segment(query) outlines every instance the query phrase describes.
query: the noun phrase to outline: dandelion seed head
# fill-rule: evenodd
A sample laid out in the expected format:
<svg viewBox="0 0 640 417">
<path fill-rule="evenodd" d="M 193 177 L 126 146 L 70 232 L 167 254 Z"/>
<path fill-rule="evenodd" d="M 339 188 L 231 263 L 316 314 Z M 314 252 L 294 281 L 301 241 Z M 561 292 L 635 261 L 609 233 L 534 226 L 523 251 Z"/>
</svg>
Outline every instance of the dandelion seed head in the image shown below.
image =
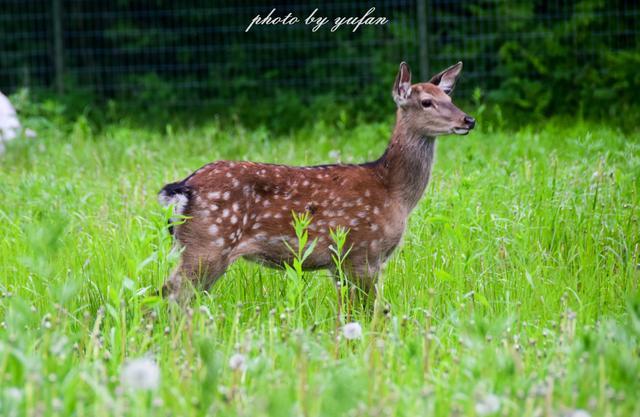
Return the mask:
<svg viewBox="0 0 640 417">
<path fill-rule="evenodd" d="M 591 414 L 585 410 L 581 409 L 574 409 L 576 410 L 571 410 L 565 414 L 565 417 L 591 417 Z"/>
<path fill-rule="evenodd" d="M 500 408 L 500 399 L 496 395 L 492 394 L 488 394 L 488 395 L 479 400 L 475 405 L 475 409 L 476 413 L 480 416 L 485 416 L 496 413 Z"/>
<path fill-rule="evenodd" d="M 232 355 L 229 360 L 229 367 L 233 370 L 238 370 L 242 371 L 246 370 L 247 362 L 246 356 L 242 354 L 238 353 Z"/>
<path fill-rule="evenodd" d="M 352 322 L 347 324 L 343 327 L 343 334 L 346 339 L 351 340 L 360 339 L 362 336 L 362 329 L 360 324 L 356 322 Z"/>
<path fill-rule="evenodd" d="M 154 390 L 158 387 L 160 379 L 160 370 L 153 358 L 143 357 L 128 361 L 124 366 L 121 373 L 121 384 L 126 388 L 133 390 Z"/>
</svg>

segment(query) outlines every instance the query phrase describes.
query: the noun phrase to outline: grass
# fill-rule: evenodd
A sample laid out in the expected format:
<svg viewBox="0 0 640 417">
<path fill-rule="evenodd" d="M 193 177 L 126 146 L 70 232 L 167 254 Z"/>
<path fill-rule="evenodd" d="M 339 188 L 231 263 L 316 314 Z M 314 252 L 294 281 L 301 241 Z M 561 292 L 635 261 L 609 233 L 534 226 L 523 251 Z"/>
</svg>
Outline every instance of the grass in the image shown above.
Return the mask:
<svg viewBox="0 0 640 417">
<path fill-rule="evenodd" d="M 466 137 L 441 138 L 431 185 L 411 218 L 403 244 L 388 263 L 381 286 L 378 312 L 354 307 L 348 320 L 362 325 L 363 337 L 352 341 L 335 335 L 337 303 L 332 282 L 326 273 L 290 274 L 238 261 L 208 294 L 200 294 L 186 311 L 154 295 L 177 260 L 164 226 L 166 215 L 156 203 L 156 192 L 164 183 L 178 179 L 211 160 L 223 158 L 301 164 L 372 159 L 382 152 L 389 136 L 390 123 L 362 125 L 352 129 L 321 125 L 274 138 L 266 130 L 214 123 L 204 127 L 157 133 L 119 123 L 95 134 L 83 118 L 64 128 L 42 126 L 37 139 L 13 142 L 0 162 L 0 413 L 4 416 L 293 416 L 384 416 L 449 415 L 576 416 L 579 408 L 594 416 L 640 416 L 640 298 L 637 285 L 640 277 L 640 135 L 584 123 L 527 127 L 517 132 L 479 130 Z M 150 384 L 151 389 L 131 389 L 130 364 L 137 358 L 152 358 L 141 365 L 141 385 Z M 161 368 L 158 387 L 152 373 L 154 361 Z"/>
</svg>

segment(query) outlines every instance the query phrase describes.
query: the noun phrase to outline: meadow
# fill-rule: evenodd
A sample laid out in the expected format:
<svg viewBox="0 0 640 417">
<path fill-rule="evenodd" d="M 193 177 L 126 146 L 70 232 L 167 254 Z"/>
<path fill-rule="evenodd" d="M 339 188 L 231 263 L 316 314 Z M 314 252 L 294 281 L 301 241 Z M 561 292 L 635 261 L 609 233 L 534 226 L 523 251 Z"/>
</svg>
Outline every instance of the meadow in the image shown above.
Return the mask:
<svg viewBox="0 0 640 417">
<path fill-rule="evenodd" d="M 593 123 L 560 120 L 513 130 L 482 125 L 468 136 L 440 138 L 431 184 L 410 220 L 402 247 L 393 255 L 379 284 L 378 298 L 364 306 L 356 302 L 338 319 L 335 287 L 327 272 L 291 274 L 239 261 L 208 293 L 199 293 L 186 309 L 156 295 L 178 259 L 165 226 L 168 213 L 157 205 L 156 193 L 165 183 L 182 178 L 205 163 L 218 159 L 252 160 L 302 165 L 335 162 L 361 162 L 380 156 L 388 140 L 393 121 L 346 126 L 319 123 L 284 135 L 216 120 L 203 126 L 149 130 L 123 121 L 96 129 L 83 117 L 63 126 L 41 123 L 37 138 L 11 142 L 0 164 L 0 416 L 454 416 L 640 416 L 640 294 L 640 135 Z"/>
</svg>

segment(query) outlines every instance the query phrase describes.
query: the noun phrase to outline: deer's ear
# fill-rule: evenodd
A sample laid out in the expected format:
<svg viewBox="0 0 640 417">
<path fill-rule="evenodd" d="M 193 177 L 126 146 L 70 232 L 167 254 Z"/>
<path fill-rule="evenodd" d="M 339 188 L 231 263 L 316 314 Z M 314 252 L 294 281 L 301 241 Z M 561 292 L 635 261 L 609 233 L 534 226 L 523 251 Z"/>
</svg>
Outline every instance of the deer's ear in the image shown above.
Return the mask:
<svg viewBox="0 0 640 417">
<path fill-rule="evenodd" d="M 463 66 L 462 61 L 455 64 L 435 75 L 428 81 L 437 86 L 441 89 L 447 94 L 451 94 L 454 88 L 456 80 L 459 75 L 461 71 Z"/>
<path fill-rule="evenodd" d="M 407 102 L 408 98 L 411 93 L 411 74 L 409 66 L 403 61 L 400 65 L 398 73 L 396 77 L 392 92 L 393 98 L 397 105 L 401 106 Z"/>
</svg>

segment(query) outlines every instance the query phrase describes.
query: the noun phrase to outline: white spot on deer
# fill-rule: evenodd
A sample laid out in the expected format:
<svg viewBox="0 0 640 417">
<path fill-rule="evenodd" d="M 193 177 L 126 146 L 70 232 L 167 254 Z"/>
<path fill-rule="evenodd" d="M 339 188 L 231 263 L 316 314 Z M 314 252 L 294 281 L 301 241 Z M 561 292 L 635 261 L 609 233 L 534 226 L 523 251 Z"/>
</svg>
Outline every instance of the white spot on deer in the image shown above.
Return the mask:
<svg viewBox="0 0 640 417">
<path fill-rule="evenodd" d="M 222 222 L 222 217 L 221 219 L 220 217 L 216 219 L 216 223 L 221 224 Z"/>
<path fill-rule="evenodd" d="M 268 200 L 266 200 L 263 202 L 263 206 L 265 207 L 269 207 L 271 204 L 272 203 Z"/>
<path fill-rule="evenodd" d="M 254 223 L 252 227 L 253 230 L 256 230 L 260 228 L 261 227 L 261 223 L 257 223 L 259 222 L 255 223 Z"/>
<path fill-rule="evenodd" d="M 228 171 L 225 175 L 227 178 L 231 178 L 232 176 L 233 175 L 229 172 Z"/>
<path fill-rule="evenodd" d="M 366 189 L 364 193 L 365 197 L 370 197 L 371 195 L 370 191 L 368 190 L 370 189 Z"/>
<path fill-rule="evenodd" d="M 307 186 L 309 185 L 309 181 L 308 180 L 304 180 L 302 184 L 302 185 L 306 187 Z"/>
<path fill-rule="evenodd" d="M 225 246 L 224 245 L 224 239 L 222 237 L 218 238 L 218 239 L 214 241 L 214 244 L 219 247 Z"/>
<path fill-rule="evenodd" d="M 215 225 L 215 224 L 211 224 L 208 229 L 210 235 L 211 234 L 213 236 L 217 235 L 218 230 L 218 226 Z"/>
<path fill-rule="evenodd" d="M 229 200 L 230 196 L 230 192 L 229 191 L 225 191 L 227 192 L 224 192 L 223 196 L 222 196 L 224 200 Z"/>
<path fill-rule="evenodd" d="M 274 218 L 282 218 L 282 214 L 280 213 L 276 213 L 274 216 Z"/>
<path fill-rule="evenodd" d="M 358 226 L 359 222 L 357 219 L 352 219 L 349 223 L 349 225 L 353 227 Z"/>
<path fill-rule="evenodd" d="M 376 224 L 371 224 L 370 227 L 371 231 L 374 232 L 378 230 L 379 228 L 380 227 Z"/>
<path fill-rule="evenodd" d="M 219 208 L 220 207 L 216 204 L 211 204 L 210 206 L 210 210 L 213 211 L 217 211 Z"/>
<path fill-rule="evenodd" d="M 257 203 L 261 201 L 262 197 L 260 195 L 256 195 L 255 200 Z"/>
<path fill-rule="evenodd" d="M 232 186 L 235 188 L 237 188 L 240 184 L 239 180 L 235 178 L 232 181 Z"/>
<path fill-rule="evenodd" d="M 248 221 L 248 216 L 246 213 L 243 217 L 242 223 L 244 224 L 242 225 L 246 225 Z"/>
<path fill-rule="evenodd" d="M 230 212 L 229 213 L 229 209 L 224 209 L 222 213 L 222 217 L 224 218 L 228 217 Z"/>
<path fill-rule="evenodd" d="M 329 227 L 334 228 L 336 227 L 336 222 L 335 220 L 331 220 L 330 222 L 329 220 Z"/>
<path fill-rule="evenodd" d="M 255 240 L 262 241 L 267 240 L 267 234 L 263 232 L 259 232 L 261 233 L 258 233 L 254 236 Z"/>
<path fill-rule="evenodd" d="M 367 214 L 365 213 L 367 212 L 361 211 L 363 212 L 358 212 L 357 215 L 357 217 L 361 218 L 365 218 Z"/>
<path fill-rule="evenodd" d="M 230 220 L 232 224 L 236 224 L 238 220 L 237 216 L 233 215 Z"/>
<path fill-rule="evenodd" d="M 243 188 L 243 191 L 244 195 L 249 195 L 251 192 L 251 187 L 247 185 L 246 184 Z"/>
<path fill-rule="evenodd" d="M 379 208 L 376 205 L 373 209 L 373 213 L 374 215 L 378 215 L 380 212 Z"/>
<path fill-rule="evenodd" d="M 265 212 L 261 217 L 267 219 L 265 218 L 270 218 L 272 215 L 273 214 L 269 212 Z"/>
<path fill-rule="evenodd" d="M 243 251 L 248 245 L 249 247 L 249 243 L 245 241 L 238 244 L 236 248 L 237 251 Z"/>
<path fill-rule="evenodd" d="M 359 197 L 356 201 L 357 202 L 355 203 L 359 205 L 363 203 L 363 198 Z"/>
<path fill-rule="evenodd" d="M 233 211 L 238 212 L 239 210 L 239 203 L 235 202 L 234 202 L 232 206 Z"/>
</svg>

